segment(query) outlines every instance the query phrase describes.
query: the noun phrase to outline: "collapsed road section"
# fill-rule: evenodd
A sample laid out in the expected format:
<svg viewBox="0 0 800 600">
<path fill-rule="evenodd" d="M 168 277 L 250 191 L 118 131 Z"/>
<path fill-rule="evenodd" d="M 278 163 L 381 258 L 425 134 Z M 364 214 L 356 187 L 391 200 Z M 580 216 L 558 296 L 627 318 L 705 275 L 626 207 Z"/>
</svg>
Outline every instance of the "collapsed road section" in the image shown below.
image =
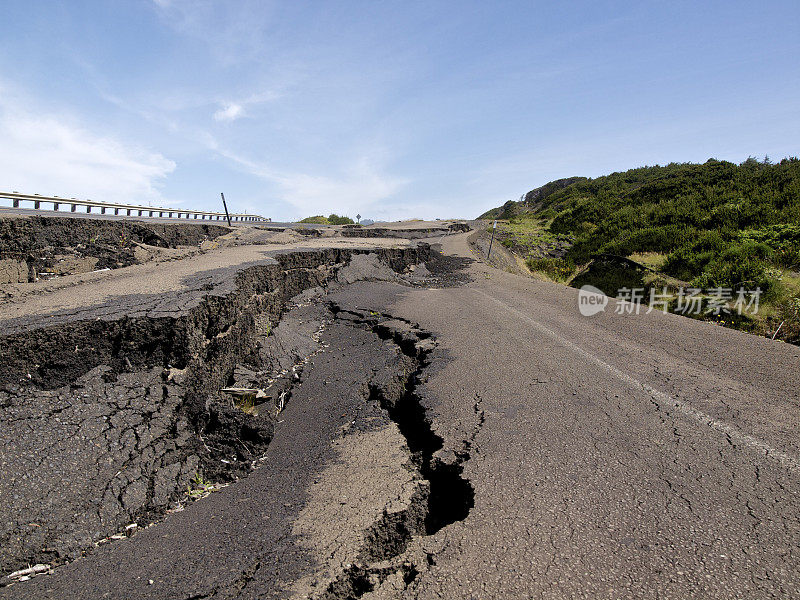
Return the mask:
<svg viewBox="0 0 800 600">
<path fill-rule="evenodd" d="M 401 272 L 430 258 L 430 247 L 423 243 L 413 246 L 367 249 L 333 248 L 277 253 L 257 263 L 199 273 L 181 289 L 167 294 L 137 294 L 114 298 L 111 303 L 4 320 L 0 325 L 0 422 L 0 463 L 5 475 L 0 484 L 0 500 L 5 512 L 0 528 L 0 567 L 6 574 L 35 564 L 56 565 L 84 555 L 101 540 L 148 524 L 187 498 L 186 491 L 228 481 L 253 469 L 273 438 L 276 416 L 284 407 L 304 361 L 315 351 L 313 341 L 322 329 L 323 320 L 309 320 L 278 336 L 280 317 L 290 298 L 319 295 L 329 283 L 369 278 L 373 270 Z"/>
<path fill-rule="evenodd" d="M 30 216 L 26 217 L 0 217 L 0 284 L 29 282 L 72 274 L 104 269 L 114 269 L 144 262 L 162 254 L 175 256 L 178 246 L 196 247 L 203 242 L 213 240 L 232 231 L 228 227 L 206 224 L 172 224 L 55 217 Z"/>
<path fill-rule="evenodd" d="M 238 407 L 242 411 L 274 416 L 274 436 L 248 476 L 118 543 L 105 545 L 91 556 L 56 569 L 48 575 L 6 587 L 2 592 L 13 598 L 108 597 L 145 598 L 355 598 L 407 589 L 432 563 L 413 545 L 467 515 L 473 504 L 473 489 L 460 473 L 470 455 L 468 439 L 452 460 L 443 459 L 441 439 L 433 431 L 417 389 L 433 360 L 440 361 L 435 337 L 412 322 L 376 311 L 330 302 L 313 287 L 293 299 L 270 335 L 256 343 L 257 350 L 280 361 L 263 365 L 265 371 L 280 367 L 290 380 L 273 391 L 267 386 L 259 403 Z M 407 284 L 378 260 L 376 254 L 358 255 L 337 273 L 333 287 L 362 275 Z M 251 361 L 235 366 L 230 390 L 263 384 Z M 427 281 L 441 286 L 436 260 L 428 260 L 434 271 Z M 290 394 L 280 413 L 270 398 Z"/>
</svg>

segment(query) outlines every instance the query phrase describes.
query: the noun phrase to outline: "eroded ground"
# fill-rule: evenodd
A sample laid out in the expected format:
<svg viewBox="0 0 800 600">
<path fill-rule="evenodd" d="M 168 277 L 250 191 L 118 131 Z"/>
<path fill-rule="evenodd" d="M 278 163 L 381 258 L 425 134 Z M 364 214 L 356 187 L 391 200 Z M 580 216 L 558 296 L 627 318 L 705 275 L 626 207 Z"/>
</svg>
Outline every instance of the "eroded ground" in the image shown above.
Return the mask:
<svg viewBox="0 0 800 600">
<path fill-rule="evenodd" d="M 398 554 L 411 535 L 425 531 L 430 493 L 430 451 L 407 443 L 407 424 L 398 425 L 389 414 L 408 395 L 424 355 L 434 347 L 428 335 L 404 323 L 326 304 L 326 291 L 366 279 L 395 281 L 404 285 L 457 285 L 458 265 L 422 244 L 330 241 L 299 250 L 273 250 L 258 243 L 282 234 L 281 245 L 290 242 L 286 233 L 239 230 L 220 239 L 208 255 L 190 257 L 166 269 L 155 263 L 120 270 L 118 275 L 81 276 L 24 288 L 4 302 L 0 404 L 4 426 L 0 439 L 0 462 L 6 474 L 0 488 L 5 517 L 0 530 L 3 571 L 23 571 L 2 583 L 24 582 L 31 575 L 86 555 L 116 539 L 144 536 L 148 526 L 225 484 L 251 472 L 270 458 L 275 434 L 303 383 L 304 371 L 334 344 L 339 368 L 320 384 L 326 393 L 335 393 L 330 380 L 344 376 L 346 386 L 337 391 L 359 410 L 360 417 L 310 440 L 317 450 L 339 456 L 317 480 L 308 481 L 309 504 L 292 520 L 292 535 L 308 542 L 295 548 L 307 554 L 304 570 L 271 582 L 276 589 L 330 593 L 403 570 L 402 565 L 373 567 L 384 559 Z M 342 421 L 314 396 L 306 410 Z M 304 453 L 292 435 L 284 450 L 289 461 Z M 323 559 L 319 548 L 345 547 L 332 551 L 337 560 Z M 223 578 L 208 593 L 238 585 Z M 371 491 L 367 483 L 377 478 L 390 487 Z M 269 491 L 276 501 L 290 498 L 282 488 Z M 351 498 L 350 503 L 331 504 L 331 494 Z M 325 461 L 303 465 L 311 473 L 323 468 Z M 145 281 L 148 294 L 131 294 Z M 320 524 L 341 523 L 339 529 L 320 529 Z M 350 443 L 330 442 L 346 434 Z M 359 472 L 343 465 L 359 462 Z M 353 355 L 365 352 L 363 364 Z M 342 569 L 341 554 L 350 566 Z"/>
<path fill-rule="evenodd" d="M 95 279 L 0 304 L 6 406 L 21 416 L 12 426 L 46 430 L 51 415 L 36 400 L 44 399 L 70 417 L 62 431 L 86 433 L 87 473 L 105 457 L 130 456 L 106 472 L 123 496 L 107 496 L 119 516 L 117 541 L 87 548 L 79 561 L 36 546 L 43 540 L 80 539 L 62 523 L 96 523 L 53 494 L 55 511 L 17 504 L 9 528 L 40 566 L 4 580 L 1 596 L 31 598 L 562 598 L 782 598 L 798 596 L 799 521 L 797 348 L 671 315 L 604 312 L 590 318 L 579 315 L 577 291 L 503 271 L 474 260 L 467 234 L 436 233 L 432 241 L 445 251 L 403 239 L 308 236 L 301 246 L 248 244 L 224 246 L 166 265 L 145 264 L 89 276 Z M 1 489 L 54 490 L 68 478 L 90 488 L 70 467 L 72 442 L 53 446 L 66 460 L 48 465 L 36 458 L 43 436 L 21 429 L 6 444 L 25 438 L 26 447 L 2 458 L 28 464 L 11 470 L 18 484 Z M 136 448 L 139 406 L 154 404 L 159 380 L 163 406 L 179 400 L 175 413 L 188 423 L 158 431 L 161 441 L 175 445 L 167 464 L 145 463 Z M 110 453 L 106 441 L 128 427 L 111 428 L 87 414 L 111 410 L 132 422 L 131 445 Z M 174 486 L 167 506 L 155 507 L 155 477 Z M 26 533 L 28 509 L 49 528 L 41 539 Z M 183 461 L 197 456 L 197 470 L 182 490 Z M 117 387 L 131 397 L 130 411 L 111 401 Z M 145 507 L 133 515 L 124 511 L 144 497 Z M 41 479 L 26 483 L 32 468 L 42 468 Z M 99 494 L 84 511 L 90 513 L 102 504 Z M 166 408 L 151 415 L 158 428 Z M 80 334 L 94 344 L 74 343 Z M 83 420 L 95 427 L 74 430 Z"/>
</svg>

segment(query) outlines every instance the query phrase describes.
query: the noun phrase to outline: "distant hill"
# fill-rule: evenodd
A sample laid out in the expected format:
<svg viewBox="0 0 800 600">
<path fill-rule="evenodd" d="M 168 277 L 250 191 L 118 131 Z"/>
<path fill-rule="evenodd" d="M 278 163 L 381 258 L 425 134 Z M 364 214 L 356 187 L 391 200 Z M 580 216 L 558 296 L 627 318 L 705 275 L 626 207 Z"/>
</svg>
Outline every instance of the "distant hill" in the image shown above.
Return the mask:
<svg viewBox="0 0 800 600">
<path fill-rule="evenodd" d="M 586 262 L 593 254 L 604 253 L 626 256 L 642 252 L 667 253 L 664 271 L 685 280 L 696 280 L 701 285 L 767 284 L 760 265 L 770 261 L 796 269 L 800 266 L 800 159 L 792 157 L 775 164 L 751 158 L 739 165 L 712 159 L 703 164 L 682 163 L 638 168 L 593 179 L 575 178 L 558 180 L 529 192 L 522 201 L 507 203 L 484 214 L 483 218 L 535 218 L 547 222 L 547 229 L 554 234 L 575 235 L 575 243 L 565 257 L 577 263 Z"/>
<path fill-rule="evenodd" d="M 327 225 L 338 225 L 353 224 L 354 222 L 351 218 L 344 216 L 339 216 L 335 214 L 332 214 L 327 217 L 320 215 L 307 217 L 299 221 L 301 223 Z"/>
<path fill-rule="evenodd" d="M 505 246 L 527 252 L 532 245 L 522 243 L 527 239 L 569 239 L 571 244 L 568 250 L 560 251 L 548 266 L 563 273 L 574 273 L 598 254 L 649 260 L 662 273 L 703 289 L 744 287 L 763 290 L 765 297 L 797 314 L 800 308 L 800 159 L 792 157 L 773 164 L 766 156 L 762 161 L 751 158 L 739 164 L 710 159 L 703 164 L 681 163 L 644 167 L 596 178 L 574 178 L 558 180 L 531 191 L 521 201 L 511 201 L 481 215 L 486 219 L 508 219 L 499 233 Z M 533 253 L 524 258 L 541 258 Z"/>
<path fill-rule="evenodd" d="M 538 209 L 543 201 L 553 194 L 575 183 L 588 180 L 583 177 L 572 177 L 557 180 L 548 183 L 543 186 L 530 191 L 521 200 L 517 201 L 510 200 L 501 206 L 490 210 L 477 218 L 481 219 L 509 219 Z"/>
</svg>

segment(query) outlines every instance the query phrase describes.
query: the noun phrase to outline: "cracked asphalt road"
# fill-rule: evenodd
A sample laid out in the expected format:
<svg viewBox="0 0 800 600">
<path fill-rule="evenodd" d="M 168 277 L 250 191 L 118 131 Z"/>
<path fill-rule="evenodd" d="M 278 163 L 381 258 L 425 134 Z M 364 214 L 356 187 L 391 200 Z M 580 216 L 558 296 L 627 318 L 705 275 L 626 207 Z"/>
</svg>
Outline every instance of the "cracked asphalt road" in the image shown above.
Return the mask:
<svg viewBox="0 0 800 600">
<path fill-rule="evenodd" d="M 467 269 L 473 281 L 465 286 L 433 289 L 372 282 L 356 282 L 329 297 L 343 308 L 378 311 L 418 323 L 437 338 L 418 394 L 434 432 L 444 440 L 437 459 L 460 464 L 474 491 L 474 505 L 466 517 L 430 535 L 415 535 L 400 557 L 415 565 L 416 575 L 409 583 L 390 578 L 363 594 L 363 598 L 787 598 L 800 596 L 800 469 L 798 348 L 670 314 L 579 316 L 576 290 L 512 275 L 475 262 Z M 336 461 L 337 452 L 323 440 L 347 421 L 358 379 L 345 371 L 374 360 L 372 352 L 361 353 L 355 362 L 325 355 L 333 372 L 342 372 L 340 396 L 313 393 L 325 381 L 324 370 L 310 369 L 306 394 L 342 404 L 319 419 L 300 402 L 289 405 L 285 417 L 298 437 L 276 438 L 269 450 L 296 467 L 264 469 L 132 538 L 46 576 L 0 590 L 10 597 L 75 596 L 203 597 L 211 591 L 222 597 L 281 597 L 309 575 L 309 558 L 289 534 L 303 506 L 309 515 L 314 481 L 327 481 L 318 469 Z M 447 254 L 470 257 L 464 235 L 442 240 Z M 144 565 L 154 566 L 171 582 L 169 588 L 148 587 Z M 297 442 L 315 448 L 297 468 Z M 359 336 L 339 331 L 337 340 L 358 346 Z M 205 539 L 187 538 L 185 533 L 200 528 L 214 534 Z M 252 518 L 272 513 L 273 526 Z M 276 570 L 280 557 L 289 557 L 285 572 Z"/>
<path fill-rule="evenodd" d="M 477 263 L 470 269 L 474 282 L 464 288 L 402 290 L 383 284 L 355 284 L 338 301 L 382 307 L 388 312 L 417 322 L 438 337 L 431 376 L 417 391 L 425 400 L 436 431 L 454 451 L 475 425 L 473 398 L 479 398 L 485 421 L 474 440 L 464 474 L 475 488 L 475 505 L 466 519 L 415 543 L 433 564 L 403 594 L 415 598 L 784 598 L 800 596 L 800 476 L 798 439 L 800 348 L 676 316 L 659 314 L 579 316 L 576 290 L 522 278 Z M 466 256 L 469 251 L 463 237 L 445 240 L 445 251 Z"/>
</svg>

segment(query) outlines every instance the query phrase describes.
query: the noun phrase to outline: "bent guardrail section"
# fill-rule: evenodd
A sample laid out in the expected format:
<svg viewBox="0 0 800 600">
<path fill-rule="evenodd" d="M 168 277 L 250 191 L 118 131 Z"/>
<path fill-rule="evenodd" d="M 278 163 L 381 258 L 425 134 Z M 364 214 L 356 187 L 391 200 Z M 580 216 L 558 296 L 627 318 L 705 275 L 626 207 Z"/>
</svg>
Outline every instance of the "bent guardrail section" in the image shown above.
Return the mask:
<svg viewBox="0 0 800 600">
<path fill-rule="evenodd" d="M 38 210 L 52 210 L 58 212 L 66 212 L 77 213 L 79 207 L 85 208 L 85 214 L 95 214 L 149 218 L 170 218 L 188 220 L 225 221 L 225 213 L 206 211 L 120 204 L 70 198 L 62 198 L 58 196 L 42 196 L 38 194 L 29 195 L 16 192 L 0 192 L 0 200 L 11 201 L 11 208 L 30 208 Z M 259 215 L 239 214 L 230 214 L 231 221 L 236 223 L 255 222 L 270 222 L 271 218 L 266 218 Z M 62 206 L 68 206 L 69 210 L 62 209 Z"/>
</svg>

